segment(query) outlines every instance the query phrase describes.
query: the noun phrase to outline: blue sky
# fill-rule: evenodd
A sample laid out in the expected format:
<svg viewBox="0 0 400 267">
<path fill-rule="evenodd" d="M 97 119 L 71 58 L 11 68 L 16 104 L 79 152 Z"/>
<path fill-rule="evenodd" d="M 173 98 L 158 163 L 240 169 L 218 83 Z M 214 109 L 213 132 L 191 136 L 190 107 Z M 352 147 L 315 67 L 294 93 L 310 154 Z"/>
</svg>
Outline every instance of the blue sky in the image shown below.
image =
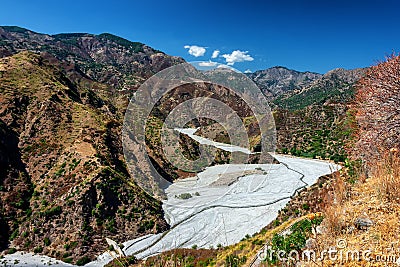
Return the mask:
<svg viewBox="0 0 400 267">
<path fill-rule="evenodd" d="M 0 25 L 16 25 L 39 32 L 52 34 L 66 32 L 112 33 L 133 41 L 139 41 L 172 55 L 181 56 L 188 61 L 210 60 L 215 49 L 221 52 L 212 60 L 222 63 L 227 63 L 242 71 L 249 70 L 253 71 L 278 65 L 302 71 L 308 70 L 323 73 L 336 67 L 351 68 L 370 66 L 394 51 L 400 51 L 400 1 L 392 0 L 374 1 L 370 0 L 360 1 L 343 0 L 331 1 L 302 0 L 258 1 L 210 1 L 206 0 L 184 1 L 78 1 L 74 0 L 66 1 L 23 1 L 2 1 L 2 11 L 0 17 Z"/>
</svg>

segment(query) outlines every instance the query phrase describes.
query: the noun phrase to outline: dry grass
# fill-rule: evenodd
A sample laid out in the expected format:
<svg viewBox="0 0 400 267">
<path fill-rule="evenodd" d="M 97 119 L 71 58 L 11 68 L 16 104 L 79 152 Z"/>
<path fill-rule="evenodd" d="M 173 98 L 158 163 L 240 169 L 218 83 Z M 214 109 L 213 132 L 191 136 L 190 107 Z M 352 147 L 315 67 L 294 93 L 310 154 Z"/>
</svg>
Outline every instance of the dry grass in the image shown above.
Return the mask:
<svg viewBox="0 0 400 267">
<path fill-rule="evenodd" d="M 379 163 L 374 171 L 374 176 L 379 178 L 380 183 L 379 183 L 377 188 L 379 196 L 384 200 L 391 202 L 400 202 L 400 159 L 396 154 L 390 153 Z"/>
<path fill-rule="evenodd" d="M 321 249 L 328 249 L 331 247 L 336 247 L 336 243 L 339 239 L 347 241 L 347 246 L 342 250 L 344 254 L 352 250 L 364 251 L 369 250 L 371 251 L 370 259 L 375 259 L 381 255 L 388 255 L 395 256 L 395 260 L 400 257 L 399 241 L 400 239 L 400 203 L 399 199 L 400 193 L 400 159 L 395 155 L 389 155 L 378 163 L 372 171 L 372 176 L 363 183 L 356 184 L 350 189 L 339 176 L 333 185 L 334 189 L 330 206 L 328 203 L 324 212 L 325 216 L 325 220 L 322 224 L 325 228 L 324 232 L 317 238 L 318 246 L 319 250 L 317 254 L 321 252 Z M 309 263 L 305 266 L 396 266 L 392 263 L 386 263 L 375 261 L 367 261 L 363 260 L 359 261 L 352 260 L 346 261 L 345 258 L 342 262 L 325 260 L 315 263 Z M 373 224 L 370 228 L 358 229 L 355 225 L 355 220 L 360 217 L 367 217 L 371 219 Z"/>
<path fill-rule="evenodd" d="M 345 223 L 343 219 L 343 203 L 347 200 L 349 193 L 349 186 L 345 182 L 343 176 L 338 172 L 334 174 L 335 178 L 331 184 L 332 188 L 332 191 L 324 197 L 324 210 L 323 210 L 325 218 L 324 223 L 325 227 L 329 232 L 334 237 L 339 235 L 345 226 Z"/>
<path fill-rule="evenodd" d="M 206 266 L 215 265 L 215 261 L 217 250 L 199 249 L 173 249 L 175 250 L 168 251 L 155 256 L 150 257 L 145 260 L 137 262 L 136 264 L 130 266 L 141 267 L 177 267 L 200 266 Z M 129 266 L 120 264 L 114 266 Z"/>
</svg>

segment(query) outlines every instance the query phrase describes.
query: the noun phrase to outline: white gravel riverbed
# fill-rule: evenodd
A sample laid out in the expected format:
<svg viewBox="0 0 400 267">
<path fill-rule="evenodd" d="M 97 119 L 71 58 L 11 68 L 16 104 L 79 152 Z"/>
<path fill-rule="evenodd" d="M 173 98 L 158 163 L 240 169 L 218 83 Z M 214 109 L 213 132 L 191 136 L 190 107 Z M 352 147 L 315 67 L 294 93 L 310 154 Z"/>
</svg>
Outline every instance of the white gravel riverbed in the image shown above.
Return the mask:
<svg viewBox="0 0 400 267">
<path fill-rule="evenodd" d="M 315 183 L 320 176 L 331 173 L 341 167 L 330 162 L 279 155 L 273 155 L 281 164 L 230 164 L 213 166 L 208 168 L 194 177 L 177 181 L 166 190 L 168 198 L 163 204 L 165 218 L 172 228 L 163 233 L 143 237 L 125 242 L 124 249 L 125 254 L 143 258 L 178 247 L 189 248 L 195 245 L 200 248 L 215 247 L 220 244 L 224 246 L 239 242 L 247 234 L 251 235 L 259 231 L 276 218 L 278 211 L 284 207 L 298 188 Z M 50 261 L 52 266 L 73 266 L 45 256 L 15 253 L 0 260 L 1 263 L 13 266 L 48 266 Z M 102 266 L 113 259 L 107 252 L 99 256 L 97 260 L 85 266 Z M 229 145 L 226 149 L 232 151 L 250 152 L 244 149 L 238 150 Z M 201 143 L 205 144 L 209 142 L 215 145 L 215 142 L 202 138 Z M 184 133 L 194 136 L 192 130 Z M 216 144 L 219 148 L 224 149 L 223 145 Z M 184 200 L 181 196 L 189 196 L 192 196 Z"/>
</svg>

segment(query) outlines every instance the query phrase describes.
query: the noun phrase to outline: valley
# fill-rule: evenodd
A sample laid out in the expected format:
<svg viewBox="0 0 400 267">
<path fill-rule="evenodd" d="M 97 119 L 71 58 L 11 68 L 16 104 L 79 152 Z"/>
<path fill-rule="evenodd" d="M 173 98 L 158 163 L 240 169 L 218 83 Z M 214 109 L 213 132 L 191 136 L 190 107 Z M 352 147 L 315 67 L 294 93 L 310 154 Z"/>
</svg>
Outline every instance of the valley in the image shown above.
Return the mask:
<svg viewBox="0 0 400 267">
<path fill-rule="evenodd" d="M 178 251 L 214 255 L 210 263 L 191 266 L 247 266 L 258 250 L 274 237 L 274 231 L 306 217 L 308 213 L 324 212 L 325 222 L 335 216 L 329 214 L 329 206 L 349 196 L 335 195 L 337 190 L 357 185 L 368 170 L 350 149 L 359 137 L 357 88 L 369 69 L 334 69 L 324 74 L 298 71 L 279 66 L 244 74 L 230 70 L 232 65 L 196 72 L 183 58 L 168 55 L 143 43 L 130 41 L 109 33 L 96 34 L 82 33 L 44 34 L 13 26 L 0 26 L 0 228 L 0 263 L 10 266 L 156 266 L 148 262 Z M 172 143 L 163 144 L 162 127 L 174 112 L 177 118 L 190 118 L 171 130 L 177 136 Z M 151 79 L 165 71 L 180 84 L 169 91 L 163 91 L 170 84 Z M 202 159 L 202 151 L 213 151 L 209 161 L 194 170 L 187 163 Z M 180 74 L 167 71 L 180 66 L 195 76 L 188 84 Z M 258 107 L 248 103 L 252 95 L 248 88 L 257 88 Z M 178 110 L 193 99 L 201 100 L 188 108 L 188 115 Z M 137 115 L 143 110 L 150 112 L 143 122 Z M 162 177 L 164 184 L 158 188 L 153 177 Z M 172 162 L 170 156 L 180 154 L 182 162 Z M 232 258 L 241 260 L 239 265 L 226 263 Z M 230 71 L 234 74 L 227 79 L 217 80 Z M 133 130 L 137 126 L 144 131 L 140 136 Z M 299 244 L 313 238 L 310 233 Z M 147 92 L 140 91 L 143 85 L 149 86 Z M 125 257 L 116 257 L 120 248 Z M 154 106 L 143 106 L 155 99 Z M 157 190 L 148 190 L 147 185 L 154 186 Z M 215 108 L 211 103 L 224 103 Z M 231 90 L 236 84 L 241 90 Z M 139 177 L 149 183 L 141 184 Z M 139 104 L 131 109 L 131 103 Z"/>
<path fill-rule="evenodd" d="M 279 212 L 287 203 L 294 194 L 303 187 L 311 185 L 317 181 L 318 177 L 329 174 L 340 169 L 340 166 L 324 161 L 304 159 L 279 155 L 274 155 L 280 164 L 227 164 L 210 167 L 193 177 L 180 180 L 171 185 L 167 190 L 168 199 L 163 204 L 164 216 L 171 228 L 165 232 L 124 242 L 121 248 L 125 255 L 132 255 L 140 259 L 155 255 L 176 248 L 206 248 L 233 245 L 248 235 L 252 235 L 274 220 Z M 96 260 L 84 266 L 97 266 L 104 265 L 114 259 L 107 251 Z M 5 256 L 3 262 L 10 263 L 17 261 L 23 266 L 31 262 L 18 255 Z M 198 139 L 193 133 L 196 129 L 178 129 L 193 139 Z M 214 141 L 202 138 L 203 144 L 216 145 Z M 230 146 L 224 149 L 229 151 L 242 149 L 243 148 Z M 234 182 L 226 183 L 222 182 L 227 175 Z M 52 265 L 58 266 L 55 262 L 54 258 Z"/>
</svg>

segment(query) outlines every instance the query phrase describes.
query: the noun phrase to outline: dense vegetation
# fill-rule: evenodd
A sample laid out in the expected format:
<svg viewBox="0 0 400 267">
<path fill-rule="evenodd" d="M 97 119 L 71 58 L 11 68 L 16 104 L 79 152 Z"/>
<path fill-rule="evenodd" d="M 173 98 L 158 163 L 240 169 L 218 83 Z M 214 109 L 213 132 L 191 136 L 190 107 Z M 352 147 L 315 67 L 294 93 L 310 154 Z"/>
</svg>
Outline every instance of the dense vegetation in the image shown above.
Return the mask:
<svg viewBox="0 0 400 267">
<path fill-rule="evenodd" d="M 329 87 L 313 87 L 309 90 L 303 92 L 299 94 L 294 94 L 289 96 L 283 95 L 279 96 L 275 101 L 274 99 L 274 104 L 281 108 L 287 109 L 293 111 L 303 109 L 311 105 L 321 105 L 328 101 L 339 103 L 345 103 L 354 97 L 354 89 L 352 87 L 348 90 L 343 91 L 337 88 L 340 88 L 345 85 L 339 85 L 341 86 L 331 88 Z"/>
<path fill-rule="evenodd" d="M 287 258 L 294 250 L 300 255 L 306 244 L 306 242 L 312 235 L 312 230 L 316 228 L 316 226 L 320 225 L 323 219 L 324 218 L 319 216 L 312 219 L 305 219 L 295 223 L 290 227 L 290 233 L 286 235 L 275 234 L 270 243 L 268 251 L 267 249 L 266 261 L 270 264 L 276 265 L 281 263 L 276 252 L 281 251 L 285 252 L 285 258 Z M 286 262 L 290 264 L 294 264 L 294 262 Z"/>
<path fill-rule="evenodd" d="M 143 48 L 144 44 L 139 42 L 132 42 L 130 41 L 115 35 L 107 33 L 104 33 L 99 35 L 100 38 L 104 38 L 104 39 L 112 41 L 120 45 L 128 48 L 133 50 L 134 53 L 143 52 L 144 52 Z"/>
<path fill-rule="evenodd" d="M 274 113 L 275 122 L 278 135 L 278 143 L 277 152 L 285 154 L 290 154 L 296 156 L 334 160 L 336 162 L 344 162 L 347 156 L 345 148 L 345 142 L 351 138 L 354 124 L 354 114 L 344 105 L 326 105 L 324 106 L 311 106 L 305 109 L 295 111 L 277 110 Z"/>
</svg>

